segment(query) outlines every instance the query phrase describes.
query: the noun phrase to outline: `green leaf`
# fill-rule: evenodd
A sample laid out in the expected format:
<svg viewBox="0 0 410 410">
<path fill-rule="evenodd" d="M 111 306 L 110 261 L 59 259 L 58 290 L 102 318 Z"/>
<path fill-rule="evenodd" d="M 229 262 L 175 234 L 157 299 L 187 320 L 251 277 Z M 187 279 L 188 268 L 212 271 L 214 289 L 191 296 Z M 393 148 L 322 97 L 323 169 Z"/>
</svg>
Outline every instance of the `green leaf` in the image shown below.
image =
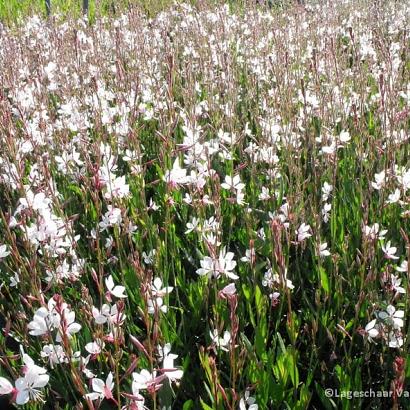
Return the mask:
<svg viewBox="0 0 410 410">
<path fill-rule="evenodd" d="M 203 410 L 213 410 L 212 407 L 209 406 L 201 399 L 200 398 L 200 402 Z"/>
<path fill-rule="evenodd" d="M 194 403 L 192 399 L 188 400 L 184 403 L 183 408 L 182 410 L 190 410 L 194 407 Z"/>
<path fill-rule="evenodd" d="M 325 292 L 328 294 L 330 293 L 329 279 L 327 274 L 325 270 L 321 265 L 319 268 L 320 279 L 321 285 Z"/>
<path fill-rule="evenodd" d="M 263 302 L 264 302 L 263 295 L 258 285 L 256 285 L 255 288 L 255 302 L 258 315 L 260 316 L 262 315 L 263 305 L 264 305 Z"/>
<path fill-rule="evenodd" d="M 337 407 L 334 401 L 326 396 L 325 391 L 316 381 L 315 383 L 315 387 L 321 402 L 325 409 L 328 410 L 336 409 Z"/>
<path fill-rule="evenodd" d="M 277 332 L 277 337 L 279 344 L 280 347 L 283 354 L 286 354 L 286 348 L 282 338 L 279 332 Z"/>
<path fill-rule="evenodd" d="M 244 295 L 247 300 L 249 300 L 251 297 L 251 293 L 250 289 L 246 284 L 242 284 L 242 290 Z"/>
</svg>

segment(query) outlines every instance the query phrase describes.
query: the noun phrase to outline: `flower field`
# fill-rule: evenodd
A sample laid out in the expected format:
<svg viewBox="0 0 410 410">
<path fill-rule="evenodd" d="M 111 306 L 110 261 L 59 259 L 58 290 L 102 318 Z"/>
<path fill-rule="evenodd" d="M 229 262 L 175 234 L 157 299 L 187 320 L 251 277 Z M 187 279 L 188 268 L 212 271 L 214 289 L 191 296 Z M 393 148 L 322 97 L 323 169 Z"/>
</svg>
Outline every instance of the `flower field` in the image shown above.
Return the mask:
<svg viewBox="0 0 410 410">
<path fill-rule="evenodd" d="M 410 1 L 317 1 L 300 5 L 236 7 L 225 4 L 174 4 L 151 16 L 138 7 L 126 7 L 93 20 L 55 13 L 49 20 L 38 14 L 27 15 L 16 24 L 0 24 L 0 383 L 1 409 L 120 409 L 139 410 L 392 409 L 409 408 L 410 392 L 409 316 L 410 266 Z"/>
</svg>

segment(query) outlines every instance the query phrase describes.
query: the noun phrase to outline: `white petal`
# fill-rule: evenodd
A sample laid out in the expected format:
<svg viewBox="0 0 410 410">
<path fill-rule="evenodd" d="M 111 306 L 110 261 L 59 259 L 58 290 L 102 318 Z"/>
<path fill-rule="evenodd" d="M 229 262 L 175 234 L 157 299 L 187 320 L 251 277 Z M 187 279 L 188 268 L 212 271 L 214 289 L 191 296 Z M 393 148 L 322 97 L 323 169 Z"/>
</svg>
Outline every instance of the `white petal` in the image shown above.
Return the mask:
<svg viewBox="0 0 410 410">
<path fill-rule="evenodd" d="M 29 394 L 27 390 L 19 390 L 16 397 L 16 404 L 21 405 L 26 404 L 29 400 Z"/>
<path fill-rule="evenodd" d="M 114 287 L 114 282 L 111 274 L 109 277 L 105 279 L 105 283 L 108 290 L 111 291 Z"/>
<path fill-rule="evenodd" d="M 402 310 L 398 310 L 394 313 L 394 317 L 397 318 L 404 318 L 404 311 Z"/>
<path fill-rule="evenodd" d="M 96 378 L 95 377 L 92 381 L 92 387 L 95 392 L 102 393 L 104 389 L 105 384 L 103 380 Z"/>
<path fill-rule="evenodd" d="M 155 290 L 160 290 L 162 286 L 162 280 L 158 277 L 156 277 L 153 282 L 154 286 L 157 289 Z"/>
<path fill-rule="evenodd" d="M 374 327 L 376 323 L 376 319 L 374 319 L 366 325 L 365 330 L 368 331 L 374 328 Z"/>
<path fill-rule="evenodd" d="M 94 393 L 89 393 L 85 395 L 85 397 L 93 401 L 98 399 L 100 396 L 100 394 L 93 392 Z"/>
<path fill-rule="evenodd" d="M 33 386 L 37 388 L 39 388 L 43 387 L 47 385 L 49 381 L 49 375 L 45 374 L 41 374 L 43 375 L 38 375 L 35 382 Z"/>
<path fill-rule="evenodd" d="M 3 395 L 8 394 L 12 392 L 13 388 L 12 384 L 5 378 L 4 377 L 0 377 L 0 395 Z"/>
<path fill-rule="evenodd" d="M 386 309 L 387 313 L 391 316 L 394 314 L 395 310 L 394 306 L 390 305 L 388 305 Z"/>
<path fill-rule="evenodd" d="M 115 286 L 115 288 L 111 290 L 111 292 L 115 297 L 120 298 L 124 298 L 128 297 L 124 294 L 125 288 L 124 286 Z"/>
<path fill-rule="evenodd" d="M 110 391 L 114 388 L 113 375 L 111 371 L 107 377 L 106 381 L 106 385 L 107 387 Z"/>
<path fill-rule="evenodd" d="M 369 337 L 374 338 L 375 338 L 379 335 L 379 331 L 377 329 L 373 328 L 374 329 L 370 329 L 368 332 Z"/>
</svg>

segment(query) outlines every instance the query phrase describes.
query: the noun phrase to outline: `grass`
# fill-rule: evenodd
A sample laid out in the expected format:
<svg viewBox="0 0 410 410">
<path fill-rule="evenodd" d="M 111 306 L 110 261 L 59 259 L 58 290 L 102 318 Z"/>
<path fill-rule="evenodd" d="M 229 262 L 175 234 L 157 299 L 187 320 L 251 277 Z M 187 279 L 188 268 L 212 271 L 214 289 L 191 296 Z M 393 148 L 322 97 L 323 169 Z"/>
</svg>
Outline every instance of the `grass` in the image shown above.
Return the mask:
<svg viewBox="0 0 410 410">
<path fill-rule="evenodd" d="M 145 0 L 119 0 L 114 1 L 110 0 L 89 0 L 89 10 L 88 14 L 91 21 L 100 16 L 109 16 L 114 14 L 127 7 L 139 7 L 149 14 L 154 15 L 172 4 L 171 0 L 159 0 L 155 1 Z M 45 0 L 9 0 L 0 3 L 0 20 L 9 23 L 14 22 L 22 17 L 37 14 L 46 16 L 47 12 Z M 51 9 L 51 13 L 66 16 L 81 16 L 83 12 L 83 4 L 82 0 L 50 0 Z"/>
</svg>

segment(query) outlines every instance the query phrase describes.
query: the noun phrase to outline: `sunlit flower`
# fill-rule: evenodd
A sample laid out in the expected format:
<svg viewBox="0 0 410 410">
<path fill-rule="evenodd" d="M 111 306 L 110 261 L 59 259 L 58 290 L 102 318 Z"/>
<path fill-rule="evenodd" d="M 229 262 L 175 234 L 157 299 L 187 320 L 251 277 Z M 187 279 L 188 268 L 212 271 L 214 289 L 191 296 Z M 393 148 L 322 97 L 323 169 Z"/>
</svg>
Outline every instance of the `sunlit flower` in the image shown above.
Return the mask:
<svg viewBox="0 0 410 410">
<path fill-rule="evenodd" d="M 214 331 L 210 331 L 210 335 L 212 342 L 216 344 L 218 348 L 224 351 L 228 351 L 231 341 L 231 335 L 229 331 L 224 331 L 223 337 L 219 337 L 219 333 L 217 329 L 212 330 Z"/>
<path fill-rule="evenodd" d="M 327 242 L 326 242 L 319 244 L 319 253 L 320 257 L 326 257 L 331 255 L 331 254 L 327 248 Z"/>
<path fill-rule="evenodd" d="M 390 194 L 389 195 L 386 201 L 386 203 L 390 204 L 397 203 L 400 199 L 400 190 L 396 188 L 394 192 Z"/>
<path fill-rule="evenodd" d="M 159 346 L 158 349 L 159 353 L 160 361 L 162 361 L 163 374 L 171 381 L 176 381 L 181 379 L 183 375 L 183 371 L 175 368 L 174 364 L 174 360 L 178 358 L 178 355 L 172 354 L 171 351 L 171 344 L 167 343 L 164 347 Z"/>
<path fill-rule="evenodd" d="M 125 298 L 128 296 L 124 294 L 125 290 L 125 286 L 115 285 L 111 274 L 109 277 L 105 279 L 105 283 L 108 291 L 110 294 L 118 298 Z"/>
<path fill-rule="evenodd" d="M 42 400 L 42 392 L 40 389 L 44 387 L 48 384 L 49 380 L 49 376 L 44 368 L 37 366 L 34 362 L 27 354 L 23 354 L 23 359 L 25 366 L 24 372 L 24 376 L 17 379 L 15 383 L 16 393 L 16 403 L 20 405 L 28 403 L 31 400 L 35 401 Z"/>
<path fill-rule="evenodd" d="M 201 268 L 197 269 L 196 273 L 201 276 L 206 275 L 212 277 L 219 278 L 221 274 L 225 275 L 229 278 L 235 280 L 239 278 L 239 277 L 231 271 L 236 267 L 236 263 L 233 259 L 235 255 L 231 252 L 227 252 L 225 247 L 220 251 L 218 259 L 209 257 L 204 257 L 200 262 Z"/>
<path fill-rule="evenodd" d="M 382 245 L 382 249 L 386 258 L 389 259 L 395 259 L 393 260 L 399 259 L 399 257 L 394 255 L 397 253 L 397 248 L 392 246 L 390 241 L 389 241 L 384 245 Z"/>
<path fill-rule="evenodd" d="M 135 389 L 142 390 L 147 389 L 156 384 L 156 372 L 151 373 L 147 370 L 146 369 L 142 369 L 139 373 L 137 372 L 132 373 L 133 381 L 133 389 Z"/>
<path fill-rule="evenodd" d="M 408 272 L 408 262 L 407 260 L 403 260 L 400 266 L 396 266 L 396 268 L 395 269 L 400 272 Z"/>
<path fill-rule="evenodd" d="M 400 286 L 402 281 L 399 277 L 393 274 L 392 273 L 390 277 L 391 281 L 391 285 L 393 290 L 398 293 L 404 294 L 406 293 L 405 289 L 401 286 Z"/>
<path fill-rule="evenodd" d="M 93 378 L 91 382 L 93 392 L 86 394 L 85 397 L 91 400 L 104 399 L 113 399 L 112 391 L 114 387 L 113 374 L 110 372 L 107 377 L 105 382 L 98 378 Z"/>
<path fill-rule="evenodd" d="M 7 246 L 5 245 L 0 245 L 0 260 L 6 257 L 10 254 L 10 251 L 7 250 Z"/>
<path fill-rule="evenodd" d="M 310 234 L 311 227 L 308 225 L 304 223 L 302 223 L 296 232 L 297 236 L 297 240 L 298 242 L 302 242 L 306 239 L 312 236 L 311 232 Z"/>
<path fill-rule="evenodd" d="M 380 333 L 379 334 L 378 326 L 376 323 L 376 319 L 374 319 L 368 323 L 365 328 L 365 330 L 367 337 L 370 342 L 374 342 L 374 340 L 373 339 L 378 337 Z"/>
<path fill-rule="evenodd" d="M 404 311 L 402 310 L 396 310 L 395 306 L 389 305 L 388 305 L 386 309 L 386 311 L 381 311 L 377 313 L 378 318 L 382 320 L 387 324 L 392 326 L 397 329 L 403 328 L 404 324 L 403 320 L 404 316 Z"/>
<path fill-rule="evenodd" d="M 258 405 L 256 404 L 256 400 L 255 398 L 250 396 L 250 394 L 249 390 L 246 390 L 245 393 L 244 397 L 241 398 L 239 404 L 239 410 L 258 410 Z"/>
<path fill-rule="evenodd" d="M 333 189 L 333 187 L 332 185 L 327 183 L 328 182 L 324 182 L 322 189 L 322 201 L 325 202 L 328 200 L 331 193 Z"/>
<path fill-rule="evenodd" d="M 375 182 L 372 182 L 371 185 L 372 185 L 374 189 L 379 190 L 383 187 L 387 180 L 385 171 L 384 170 L 377 174 L 377 172 L 374 177 L 375 177 Z"/>
</svg>

